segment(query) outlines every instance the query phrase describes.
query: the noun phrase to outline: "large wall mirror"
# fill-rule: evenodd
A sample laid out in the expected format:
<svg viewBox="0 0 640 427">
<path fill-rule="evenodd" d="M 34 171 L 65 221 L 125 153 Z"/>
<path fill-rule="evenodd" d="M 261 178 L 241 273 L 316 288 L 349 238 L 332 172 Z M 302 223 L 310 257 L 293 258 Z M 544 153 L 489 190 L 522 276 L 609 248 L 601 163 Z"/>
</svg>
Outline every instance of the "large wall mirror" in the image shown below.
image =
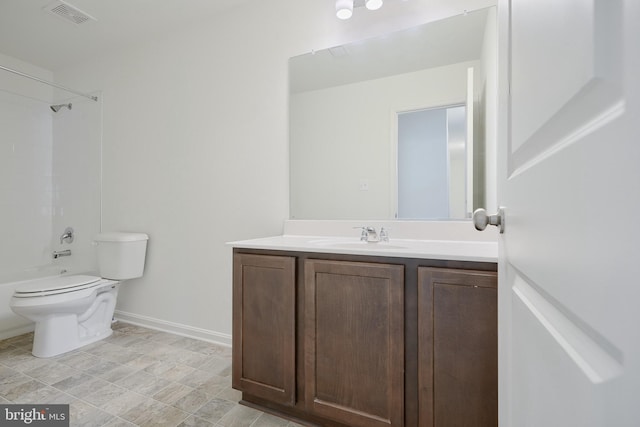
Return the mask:
<svg viewBox="0 0 640 427">
<path fill-rule="evenodd" d="M 494 166 L 492 145 L 495 138 L 496 104 L 496 48 L 495 7 L 474 11 L 376 38 L 290 58 L 290 215 L 292 219 L 430 219 L 466 219 L 475 207 L 483 207 L 495 199 Z"/>
</svg>

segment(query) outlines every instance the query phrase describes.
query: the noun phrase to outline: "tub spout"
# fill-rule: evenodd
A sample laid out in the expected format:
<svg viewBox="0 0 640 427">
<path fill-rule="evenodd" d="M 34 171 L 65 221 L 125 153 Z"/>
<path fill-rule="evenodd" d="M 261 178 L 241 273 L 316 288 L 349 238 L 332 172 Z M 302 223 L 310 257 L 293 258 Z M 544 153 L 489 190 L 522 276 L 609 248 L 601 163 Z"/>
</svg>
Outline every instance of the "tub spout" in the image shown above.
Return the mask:
<svg viewBox="0 0 640 427">
<path fill-rule="evenodd" d="M 69 256 L 71 256 L 71 250 L 64 250 L 62 251 L 54 251 L 53 254 L 53 258 L 56 259 L 60 257 Z"/>
</svg>

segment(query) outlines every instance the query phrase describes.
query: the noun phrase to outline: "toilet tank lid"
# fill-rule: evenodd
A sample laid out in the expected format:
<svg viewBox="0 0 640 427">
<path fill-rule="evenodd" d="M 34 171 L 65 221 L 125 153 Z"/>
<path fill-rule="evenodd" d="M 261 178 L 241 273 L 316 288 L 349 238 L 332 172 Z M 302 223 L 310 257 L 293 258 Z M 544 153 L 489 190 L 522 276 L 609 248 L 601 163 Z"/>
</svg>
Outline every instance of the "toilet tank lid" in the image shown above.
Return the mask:
<svg viewBox="0 0 640 427">
<path fill-rule="evenodd" d="M 97 242 L 132 242 L 137 241 L 148 240 L 149 236 L 144 233 L 122 232 L 103 232 L 105 233 L 100 233 L 93 239 Z"/>
</svg>

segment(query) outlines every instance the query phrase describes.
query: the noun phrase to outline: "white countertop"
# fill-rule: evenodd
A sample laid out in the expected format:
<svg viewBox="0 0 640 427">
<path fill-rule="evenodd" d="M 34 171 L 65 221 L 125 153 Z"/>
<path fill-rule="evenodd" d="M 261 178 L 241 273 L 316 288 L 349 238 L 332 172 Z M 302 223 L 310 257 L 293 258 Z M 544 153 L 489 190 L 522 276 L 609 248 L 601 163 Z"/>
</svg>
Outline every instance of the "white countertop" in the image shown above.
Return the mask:
<svg viewBox="0 0 640 427">
<path fill-rule="evenodd" d="M 413 258 L 462 261 L 498 262 L 498 247 L 497 242 L 483 241 L 433 240 L 396 239 L 391 238 L 389 242 L 380 242 L 374 243 L 362 242 L 356 237 L 311 236 L 295 235 L 283 235 L 278 236 L 231 242 L 227 243 L 234 248 L 257 249 L 325 253 L 364 255 L 390 257 Z"/>
</svg>

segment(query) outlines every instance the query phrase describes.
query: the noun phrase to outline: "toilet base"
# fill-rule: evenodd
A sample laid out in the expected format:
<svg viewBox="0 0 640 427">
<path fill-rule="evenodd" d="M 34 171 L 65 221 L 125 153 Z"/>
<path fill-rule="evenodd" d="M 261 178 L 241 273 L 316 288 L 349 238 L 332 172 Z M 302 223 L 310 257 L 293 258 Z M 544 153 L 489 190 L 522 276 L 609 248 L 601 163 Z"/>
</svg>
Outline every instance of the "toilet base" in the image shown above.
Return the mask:
<svg viewBox="0 0 640 427">
<path fill-rule="evenodd" d="M 57 313 L 42 317 L 36 320 L 32 352 L 35 357 L 48 358 L 63 354 L 109 337 L 113 332 L 111 328 L 112 320 L 115 309 L 118 287 L 114 286 L 105 291 L 99 292 L 88 309 L 81 314 L 71 313 Z"/>
<path fill-rule="evenodd" d="M 75 329 L 73 324 L 69 324 L 69 329 L 62 329 L 63 333 L 50 333 L 51 325 L 46 322 L 38 322 L 35 327 L 32 352 L 33 356 L 40 358 L 48 358 L 72 351 L 85 346 L 109 337 L 113 332 L 110 326 L 107 330 L 101 331 L 90 337 L 79 338 L 77 335 L 78 324 L 76 320 Z"/>
</svg>

